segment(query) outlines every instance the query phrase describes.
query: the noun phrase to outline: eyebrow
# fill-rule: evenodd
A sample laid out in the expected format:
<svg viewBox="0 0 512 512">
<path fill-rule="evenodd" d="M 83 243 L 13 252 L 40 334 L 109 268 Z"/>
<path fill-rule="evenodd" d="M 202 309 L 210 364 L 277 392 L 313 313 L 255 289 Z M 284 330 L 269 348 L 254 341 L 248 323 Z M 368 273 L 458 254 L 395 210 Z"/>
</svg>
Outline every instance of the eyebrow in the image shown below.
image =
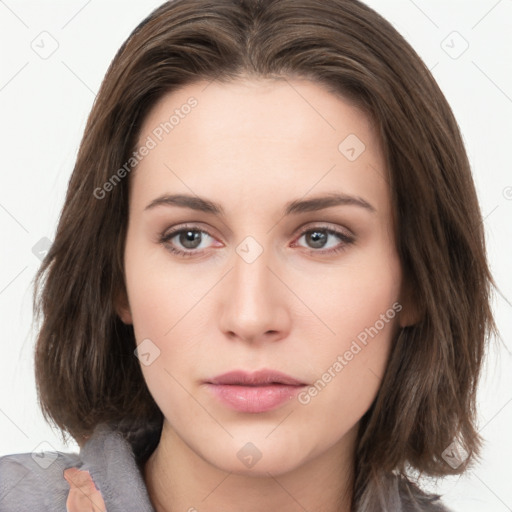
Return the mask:
<svg viewBox="0 0 512 512">
<path fill-rule="evenodd" d="M 373 213 L 377 211 L 369 202 L 360 197 L 337 193 L 333 193 L 305 200 L 299 199 L 286 203 L 283 212 L 283 216 L 293 214 L 297 214 L 322 210 L 328 208 L 343 205 L 357 206 Z M 222 206 L 218 203 L 197 196 L 193 196 L 182 194 L 166 194 L 156 198 L 144 208 L 150 210 L 159 206 L 176 206 L 191 209 L 218 216 L 224 216 L 225 212 Z"/>
</svg>

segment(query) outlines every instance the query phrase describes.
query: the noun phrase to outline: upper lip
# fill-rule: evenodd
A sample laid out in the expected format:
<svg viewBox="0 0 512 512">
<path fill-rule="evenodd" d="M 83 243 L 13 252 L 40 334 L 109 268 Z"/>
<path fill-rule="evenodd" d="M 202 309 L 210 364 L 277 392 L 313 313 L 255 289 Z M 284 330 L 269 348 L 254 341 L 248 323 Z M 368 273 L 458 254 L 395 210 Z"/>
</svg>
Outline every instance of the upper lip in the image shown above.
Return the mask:
<svg viewBox="0 0 512 512">
<path fill-rule="evenodd" d="M 241 385 L 252 386 L 276 384 L 292 385 L 295 386 L 305 385 L 306 384 L 290 376 L 275 370 L 262 369 L 254 372 L 248 372 L 240 370 L 231 371 L 215 377 L 208 381 L 208 383 L 220 385 Z"/>
</svg>

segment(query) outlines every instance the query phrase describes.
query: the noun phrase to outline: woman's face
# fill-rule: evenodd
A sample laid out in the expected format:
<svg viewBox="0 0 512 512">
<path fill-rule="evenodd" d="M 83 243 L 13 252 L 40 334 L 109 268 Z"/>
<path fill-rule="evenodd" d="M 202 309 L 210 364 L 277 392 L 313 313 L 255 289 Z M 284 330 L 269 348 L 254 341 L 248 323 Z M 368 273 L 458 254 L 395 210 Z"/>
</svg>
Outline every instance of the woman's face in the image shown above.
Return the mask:
<svg viewBox="0 0 512 512">
<path fill-rule="evenodd" d="M 374 400 L 384 372 L 392 338 L 407 319 L 401 296 L 401 269 L 393 235 L 390 197 L 382 151 L 369 118 L 316 83 L 296 79 L 288 81 L 245 80 L 226 84 L 201 82 L 166 95 L 146 117 L 138 142 L 140 162 L 132 175 L 125 257 L 127 304 L 118 303 L 117 310 L 124 322 L 133 323 L 144 380 L 165 418 L 164 428 L 180 443 L 209 463 L 226 471 L 278 474 L 293 469 L 321 455 L 339 453 L 352 447 L 358 422 Z M 254 385 L 219 384 L 214 378 L 235 370 L 250 373 L 262 370 L 280 371 L 304 385 Z"/>
</svg>

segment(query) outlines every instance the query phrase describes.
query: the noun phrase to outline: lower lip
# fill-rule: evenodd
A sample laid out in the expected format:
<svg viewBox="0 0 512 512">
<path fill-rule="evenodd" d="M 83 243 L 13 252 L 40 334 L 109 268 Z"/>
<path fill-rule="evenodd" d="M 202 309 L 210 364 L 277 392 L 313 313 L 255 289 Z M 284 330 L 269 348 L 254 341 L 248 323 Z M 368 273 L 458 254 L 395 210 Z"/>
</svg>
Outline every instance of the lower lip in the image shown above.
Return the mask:
<svg viewBox="0 0 512 512">
<path fill-rule="evenodd" d="M 280 385 L 276 384 L 260 386 L 224 385 L 216 385 L 208 383 L 207 387 L 221 402 L 238 411 L 250 413 L 259 413 L 269 411 L 274 409 L 293 399 L 305 386 Z"/>
</svg>

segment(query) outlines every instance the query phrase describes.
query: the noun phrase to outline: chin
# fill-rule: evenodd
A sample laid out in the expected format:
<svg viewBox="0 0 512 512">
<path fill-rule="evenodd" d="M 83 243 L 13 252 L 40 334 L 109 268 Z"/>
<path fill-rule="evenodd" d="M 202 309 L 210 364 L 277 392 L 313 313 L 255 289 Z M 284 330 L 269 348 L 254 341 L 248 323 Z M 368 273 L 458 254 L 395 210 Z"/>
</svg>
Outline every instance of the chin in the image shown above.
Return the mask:
<svg viewBox="0 0 512 512">
<path fill-rule="evenodd" d="M 268 442 L 248 441 L 244 443 L 233 442 L 228 448 L 224 445 L 219 447 L 218 451 L 209 455 L 208 460 L 212 464 L 223 471 L 245 476 L 264 477 L 281 475 L 292 471 L 303 465 L 307 457 L 307 453 L 303 450 L 297 453 L 297 449 L 286 445 L 276 439 L 276 443 Z"/>
</svg>

